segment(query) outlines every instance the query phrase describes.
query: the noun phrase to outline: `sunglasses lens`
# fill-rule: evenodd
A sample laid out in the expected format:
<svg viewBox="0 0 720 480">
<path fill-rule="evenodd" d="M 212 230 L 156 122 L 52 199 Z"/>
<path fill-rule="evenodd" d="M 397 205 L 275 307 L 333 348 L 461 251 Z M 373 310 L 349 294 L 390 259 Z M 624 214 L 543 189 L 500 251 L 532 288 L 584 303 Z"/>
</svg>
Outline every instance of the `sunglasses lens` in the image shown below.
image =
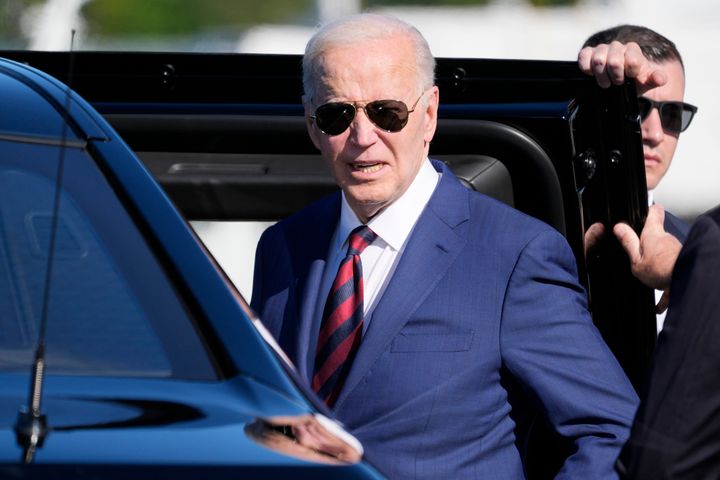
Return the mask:
<svg viewBox="0 0 720 480">
<path fill-rule="evenodd" d="M 639 112 L 641 121 L 644 121 L 650 113 L 652 109 L 653 105 L 652 105 L 651 101 L 643 97 L 638 97 Z"/>
<path fill-rule="evenodd" d="M 403 129 L 407 123 L 409 115 L 409 111 L 405 103 L 395 100 L 376 100 L 361 107 L 371 122 L 381 129 L 390 132 L 397 132 Z M 353 121 L 357 109 L 352 103 L 338 102 L 323 104 L 315 112 L 315 120 L 318 127 L 328 135 L 338 135 L 345 131 Z"/>
<path fill-rule="evenodd" d="M 681 127 L 680 131 L 685 131 L 689 126 L 694 116 L 695 112 L 692 108 L 688 108 L 686 105 L 682 110 L 682 114 Z"/>
<path fill-rule="evenodd" d="M 316 123 L 319 129 L 328 135 L 338 135 L 347 129 L 351 123 L 355 115 L 355 108 L 352 104 L 339 102 L 324 104 L 316 109 L 315 116 Z"/>
<path fill-rule="evenodd" d="M 661 108 L 661 122 L 664 128 L 669 132 L 678 133 L 681 131 L 682 123 L 682 105 L 679 103 L 664 103 Z"/>
<path fill-rule="evenodd" d="M 642 122 L 648 117 L 653 108 L 658 108 L 661 124 L 664 130 L 673 133 L 678 133 L 682 132 L 688 128 L 697 108 L 689 104 L 682 102 L 673 101 L 667 102 L 655 102 L 644 97 L 638 97 L 639 112 Z"/>
<path fill-rule="evenodd" d="M 403 102 L 394 100 L 378 100 L 367 104 L 364 108 L 369 119 L 380 128 L 389 132 L 397 132 L 403 129 L 407 123 L 409 114 L 407 106 Z"/>
</svg>

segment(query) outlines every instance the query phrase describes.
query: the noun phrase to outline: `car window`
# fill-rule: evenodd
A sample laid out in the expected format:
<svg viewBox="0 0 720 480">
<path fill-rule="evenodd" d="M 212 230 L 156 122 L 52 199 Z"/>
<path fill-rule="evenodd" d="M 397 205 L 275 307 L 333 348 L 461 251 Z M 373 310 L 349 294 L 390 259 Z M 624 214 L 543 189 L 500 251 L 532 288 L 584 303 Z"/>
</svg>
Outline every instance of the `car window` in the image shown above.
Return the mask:
<svg viewBox="0 0 720 480">
<path fill-rule="evenodd" d="M 66 148 L 55 243 L 56 247 L 49 290 L 45 292 L 53 214 L 56 175 L 60 154 L 58 146 L 0 140 L 0 269 L 0 371 L 29 371 L 44 305 L 47 296 L 46 367 L 48 374 L 70 374 L 157 377 L 216 378 L 211 362 L 194 328 L 190 315 L 142 235 L 86 150 L 78 148 Z"/>
<path fill-rule="evenodd" d="M 50 137 L 58 137 L 62 135 L 63 123 L 60 115 L 47 100 L 38 94 L 28 85 L 7 75 L 0 75 L 0 89 L 3 93 L 2 104 L 2 114 L 0 114 L 0 139 L 7 133 L 29 136 Z M 66 129 L 65 136 L 69 139 L 77 139 L 72 129 Z"/>
</svg>

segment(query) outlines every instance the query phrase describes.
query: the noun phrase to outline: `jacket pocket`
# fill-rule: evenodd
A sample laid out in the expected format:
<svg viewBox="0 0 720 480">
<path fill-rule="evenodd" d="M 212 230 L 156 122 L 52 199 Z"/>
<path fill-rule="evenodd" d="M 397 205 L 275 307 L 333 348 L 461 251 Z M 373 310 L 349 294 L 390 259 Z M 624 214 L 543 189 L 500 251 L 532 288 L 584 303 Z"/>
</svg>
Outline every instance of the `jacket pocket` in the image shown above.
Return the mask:
<svg viewBox="0 0 720 480">
<path fill-rule="evenodd" d="M 391 344 L 391 352 L 397 353 L 410 352 L 457 352 L 470 350 L 474 334 L 472 330 L 464 332 L 451 333 L 417 334 L 398 334 Z"/>
</svg>

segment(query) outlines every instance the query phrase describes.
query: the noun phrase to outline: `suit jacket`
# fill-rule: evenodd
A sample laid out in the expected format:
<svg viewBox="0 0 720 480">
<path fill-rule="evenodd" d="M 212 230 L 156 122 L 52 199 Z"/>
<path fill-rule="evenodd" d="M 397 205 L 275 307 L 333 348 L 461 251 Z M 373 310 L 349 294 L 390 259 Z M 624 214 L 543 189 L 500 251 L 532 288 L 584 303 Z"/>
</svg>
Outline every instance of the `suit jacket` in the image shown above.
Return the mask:
<svg viewBox="0 0 720 480">
<path fill-rule="evenodd" d="M 667 211 L 665 211 L 664 226 L 665 231 L 673 235 L 682 243 L 684 243 L 687 237 L 690 228 L 689 224 Z M 656 315 L 657 320 L 657 331 L 660 332 L 664 326 L 668 311 L 666 311 Z M 659 300 L 662 290 L 656 290 L 656 300 Z"/>
<path fill-rule="evenodd" d="M 720 206 L 696 220 L 676 262 L 671 285 L 670 307 L 664 329 L 660 335 L 647 389 L 632 430 L 631 438 L 621 455 L 619 466 L 627 478 L 640 479 L 720 479 L 720 286 Z"/>
<path fill-rule="evenodd" d="M 688 235 L 690 225 L 681 219 L 669 212 L 665 210 L 664 228 L 666 232 L 670 233 L 678 239 L 682 243 L 684 243 Z"/>
<path fill-rule="evenodd" d="M 523 442 L 528 420 L 540 409 L 560 434 L 575 439 L 577 450 L 566 462 L 559 478 L 615 478 L 614 461 L 629 432 L 637 401 L 635 392 L 589 318 L 584 290 L 578 285 L 574 258 L 564 238 L 549 226 L 485 196 L 466 189 L 441 162 L 432 163 L 443 176 L 420 217 L 386 289 L 375 309 L 333 413 L 365 445 L 366 457 L 392 479 L 445 478 L 524 479 Z M 289 355 L 306 381 L 311 377 L 317 336 L 312 316 L 329 244 L 339 217 L 340 194 L 330 196 L 267 230 L 258 245 L 252 304 L 259 316 Z"/>
</svg>

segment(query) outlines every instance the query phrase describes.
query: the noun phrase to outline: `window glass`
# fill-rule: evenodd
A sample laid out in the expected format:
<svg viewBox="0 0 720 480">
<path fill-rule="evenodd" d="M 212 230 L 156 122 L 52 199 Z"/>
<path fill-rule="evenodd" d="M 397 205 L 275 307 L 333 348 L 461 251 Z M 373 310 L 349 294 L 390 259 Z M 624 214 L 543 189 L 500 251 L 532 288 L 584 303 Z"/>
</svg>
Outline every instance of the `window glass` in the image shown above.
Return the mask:
<svg viewBox="0 0 720 480">
<path fill-rule="evenodd" d="M 54 138 L 62 138 L 63 119 L 56 109 L 49 104 L 47 100 L 26 84 L 12 77 L 0 74 L 0 89 L 3 93 L 0 121 L 0 135 L 9 133 L 13 134 L 30 135 Z M 67 129 L 66 138 L 77 139 L 71 129 Z"/>
<path fill-rule="evenodd" d="M 143 237 L 86 151 L 74 148 L 66 149 L 59 215 L 53 220 L 53 203 L 59 151 L 53 146 L 0 141 L 0 307 L 0 370 L 29 371 L 44 308 L 47 308 L 46 369 L 49 374 L 66 374 L 201 378 L 215 378 L 214 371 L 187 311 Z M 53 224 L 56 223 L 55 251 L 50 278 L 50 288 L 45 292 Z"/>
</svg>

